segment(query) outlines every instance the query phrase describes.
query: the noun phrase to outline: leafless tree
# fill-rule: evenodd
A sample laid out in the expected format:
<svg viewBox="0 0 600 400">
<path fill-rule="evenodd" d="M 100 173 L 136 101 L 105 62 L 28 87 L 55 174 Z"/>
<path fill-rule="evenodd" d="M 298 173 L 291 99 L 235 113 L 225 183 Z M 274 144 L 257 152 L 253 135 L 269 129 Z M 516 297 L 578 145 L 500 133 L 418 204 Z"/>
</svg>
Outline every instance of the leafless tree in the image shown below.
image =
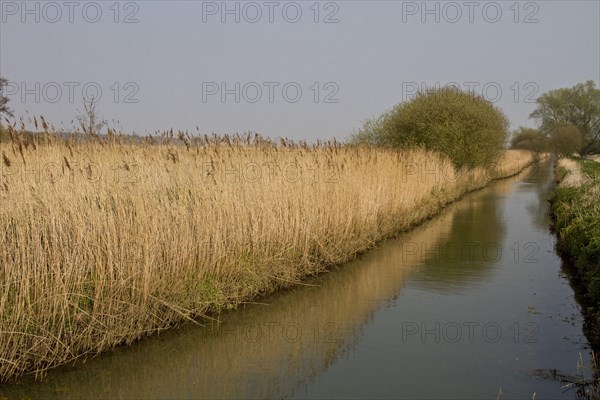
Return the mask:
<svg viewBox="0 0 600 400">
<path fill-rule="evenodd" d="M 84 98 L 83 103 L 84 108 L 84 112 L 79 111 L 77 118 L 79 122 L 80 126 L 85 134 L 96 137 L 100 131 L 103 127 L 107 125 L 107 122 L 99 117 L 96 110 L 97 100 L 93 97 L 89 99 Z"/>
</svg>

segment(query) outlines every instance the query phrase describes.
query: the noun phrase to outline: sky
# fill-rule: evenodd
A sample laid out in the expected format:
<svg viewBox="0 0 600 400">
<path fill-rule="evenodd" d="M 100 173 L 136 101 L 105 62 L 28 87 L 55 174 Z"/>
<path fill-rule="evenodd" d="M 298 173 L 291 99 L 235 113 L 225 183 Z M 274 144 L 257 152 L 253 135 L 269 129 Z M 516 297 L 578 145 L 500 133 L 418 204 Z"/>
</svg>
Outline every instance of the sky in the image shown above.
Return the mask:
<svg viewBox="0 0 600 400">
<path fill-rule="evenodd" d="M 284 136 L 295 140 L 344 139 L 368 117 L 376 116 L 400 102 L 409 100 L 417 90 L 452 85 L 480 94 L 504 110 L 513 127 L 537 125 L 528 116 L 535 108 L 535 98 L 547 91 L 592 80 L 600 87 L 600 1 L 353 1 L 95 1 L 0 1 L 0 75 L 11 81 L 5 90 L 16 117 L 42 115 L 58 128 L 70 129 L 85 96 L 98 98 L 98 112 L 114 128 L 142 135 L 169 128 L 205 133 L 257 132 L 270 137 Z"/>
</svg>

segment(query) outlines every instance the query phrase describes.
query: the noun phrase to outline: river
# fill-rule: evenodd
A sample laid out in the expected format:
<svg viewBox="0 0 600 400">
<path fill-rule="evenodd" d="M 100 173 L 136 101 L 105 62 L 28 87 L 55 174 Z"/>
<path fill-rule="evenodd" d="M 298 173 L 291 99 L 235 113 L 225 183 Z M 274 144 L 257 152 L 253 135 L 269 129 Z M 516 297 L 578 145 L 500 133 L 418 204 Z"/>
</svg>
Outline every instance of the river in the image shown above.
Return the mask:
<svg viewBox="0 0 600 400">
<path fill-rule="evenodd" d="M 562 392 L 560 382 L 538 377 L 533 371 L 555 369 L 575 376 L 579 357 L 589 366 L 588 344 L 582 332 L 582 318 L 567 279 L 561 271 L 561 260 L 554 250 L 555 238 L 549 229 L 547 197 L 552 188 L 553 177 L 550 162 L 546 160 L 515 177 L 496 182 L 482 190 L 469 194 L 417 229 L 390 240 L 356 260 L 303 285 L 221 314 L 202 326 L 189 324 L 75 365 L 52 370 L 41 383 L 25 377 L 17 384 L 0 386 L 0 398 L 189 398 L 492 398 L 574 398 L 573 391 Z"/>
</svg>

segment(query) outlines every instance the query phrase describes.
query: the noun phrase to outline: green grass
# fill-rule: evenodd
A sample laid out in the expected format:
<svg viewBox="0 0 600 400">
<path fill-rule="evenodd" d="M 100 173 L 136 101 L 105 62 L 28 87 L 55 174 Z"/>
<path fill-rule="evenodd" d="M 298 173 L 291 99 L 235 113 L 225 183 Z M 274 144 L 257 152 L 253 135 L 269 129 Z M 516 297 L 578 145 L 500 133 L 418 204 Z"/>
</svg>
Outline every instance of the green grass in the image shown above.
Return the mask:
<svg viewBox="0 0 600 400">
<path fill-rule="evenodd" d="M 587 160 L 576 160 L 581 164 L 582 172 L 591 179 L 579 187 L 557 187 L 552 206 L 552 211 L 555 218 L 555 228 L 559 239 L 558 244 L 559 249 L 570 261 L 572 272 L 579 284 L 577 289 L 584 304 L 584 313 L 591 324 L 586 333 L 593 347 L 599 350 L 600 346 L 600 200 L 600 163 Z"/>
<path fill-rule="evenodd" d="M 590 160 L 582 159 L 577 159 L 578 163 L 579 163 L 583 173 L 587 175 L 592 178 L 596 177 L 600 177 L 600 162 L 598 162 Z"/>
</svg>

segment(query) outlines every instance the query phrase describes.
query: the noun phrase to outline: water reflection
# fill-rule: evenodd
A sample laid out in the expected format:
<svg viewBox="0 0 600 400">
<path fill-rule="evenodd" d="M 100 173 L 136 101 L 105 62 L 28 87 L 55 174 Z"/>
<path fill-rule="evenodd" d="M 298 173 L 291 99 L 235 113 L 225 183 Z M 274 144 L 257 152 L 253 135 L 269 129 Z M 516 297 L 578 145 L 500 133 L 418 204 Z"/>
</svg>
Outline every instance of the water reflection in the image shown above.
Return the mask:
<svg viewBox="0 0 600 400">
<path fill-rule="evenodd" d="M 493 190 L 485 189 L 473 193 L 461 201 L 451 206 L 444 214 L 438 223 L 448 225 L 447 232 L 438 238 L 434 247 L 430 248 L 423 244 L 419 244 L 421 249 L 420 256 L 424 266 L 418 275 L 413 278 L 413 284 L 428 290 L 450 293 L 460 292 L 467 285 L 477 284 L 488 277 L 506 246 L 504 240 L 506 229 L 501 203 L 506 195 L 514 188 L 514 180 L 530 172 L 525 171 L 516 178 L 499 181 L 493 185 Z"/>
<path fill-rule="evenodd" d="M 543 231 L 548 229 L 549 219 L 548 211 L 546 207 L 538 206 L 548 202 L 554 185 L 554 174 L 551 166 L 552 162 L 550 159 L 536 164 L 531 168 L 529 173 L 524 177 L 523 182 L 527 184 L 528 188 L 533 188 L 536 198 L 524 206 L 530 214 L 536 227 Z"/>
</svg>

